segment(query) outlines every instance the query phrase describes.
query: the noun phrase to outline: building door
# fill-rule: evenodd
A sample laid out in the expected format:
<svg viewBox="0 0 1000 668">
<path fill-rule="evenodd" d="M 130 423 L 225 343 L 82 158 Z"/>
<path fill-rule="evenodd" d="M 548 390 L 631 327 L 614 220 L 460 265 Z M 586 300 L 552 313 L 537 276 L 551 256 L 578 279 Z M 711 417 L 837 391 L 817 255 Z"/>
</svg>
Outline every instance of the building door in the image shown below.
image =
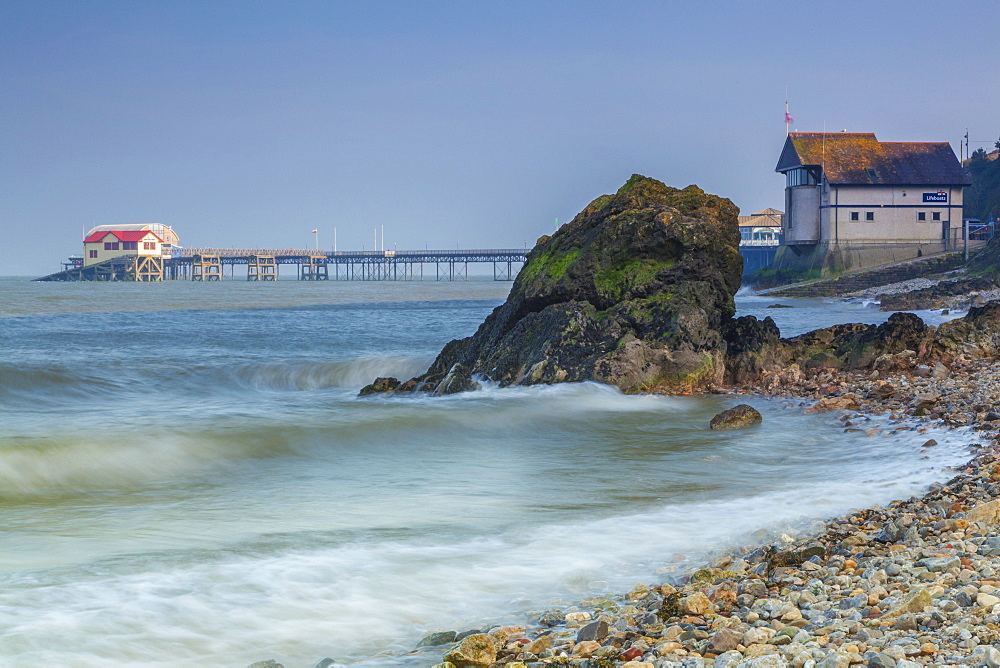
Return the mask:
<svg viewBox="0 0 1000 668">
<path fill-rule="evenodd" d="M 953 245 L 950 232 L 950 221 L 942 221 L 942 239 L 944 243 L 944 250 L 953 250 Z"/>
</svg>

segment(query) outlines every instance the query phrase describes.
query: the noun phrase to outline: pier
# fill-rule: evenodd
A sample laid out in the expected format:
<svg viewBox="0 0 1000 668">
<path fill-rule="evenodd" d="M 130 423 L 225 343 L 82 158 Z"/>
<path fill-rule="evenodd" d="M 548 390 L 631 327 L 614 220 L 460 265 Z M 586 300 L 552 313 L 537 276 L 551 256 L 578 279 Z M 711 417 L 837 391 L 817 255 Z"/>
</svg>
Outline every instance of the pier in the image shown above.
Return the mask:
<svg viewBox="0 0 1000 668">
<path fill-rule="evenodd" d="M 151 281 L 173 280 L 222 281 L 228 274 L 229 280 L 273 281 L 278 279 L 280 266 L 294 267 L 298 280 L 312 281 L 327 280 L 358 281 L 453 281 L 468 280 L 470 264 L 492 264 L 494 281 L 512 281 L 526 259 L 527 249 L 331 251 L 313 249 L 217 248 L 174 248 L 169 256 L 158 257 L 123 255 L 89 266 L 72 264 L 61 271 L 36 279 L 40 281 Z M 236 266 L 246 266 L 245 276 L 237 276 Z"/>
<path fill-rule="evenodd" d="M 122 255 L 88 266 L 73 262 L 64 263 L 64 270 L 33 280 L 40 281 L 126 281 L 153 282 L 167 280 L 218 281 L 227 280 L 278 281 L 280 267 L 294 269 L 297 280 L 310 281 L 338 280 L 343 281 L 468 281 L 470 264 L 492 264 L 494 281 L 513 281 L 526 259 L 527 251 L 522 249 L 327 251 L 312 249 L 221 248 L 173 248 L 169 256 Z M 744 259 L 744 275 L 771 264 L 780 241 L 774 240 L 743 240 L 739 249 Z M 237 266 L 246 267 L 245 272 L 237 272 Z"/>
</svg>

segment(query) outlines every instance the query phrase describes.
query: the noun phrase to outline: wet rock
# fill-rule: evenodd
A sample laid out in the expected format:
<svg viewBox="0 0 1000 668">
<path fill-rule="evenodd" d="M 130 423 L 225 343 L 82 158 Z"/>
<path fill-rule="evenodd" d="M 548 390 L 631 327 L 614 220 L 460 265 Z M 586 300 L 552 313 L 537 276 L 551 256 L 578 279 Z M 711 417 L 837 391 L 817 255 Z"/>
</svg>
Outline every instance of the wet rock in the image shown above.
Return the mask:
<svg viewBox="0 0 1000 668">
<path fill-rule="evenodd" d="M 591 655 L 601 649 L 601 643 L 594 641 L 583 641 L 575 644 L 572 649 L 572 653 L 577 656 L 581 656 L 586 657 Z"/>
<path fill-rule="evenodd" d="M 762 416 L 757 410 L 746 404 L 741 404 L 721 412 L 712 418 L 710 422 L 710 428 L 713 430 L 733 430 L 746 428 L 758 424 L 762 422 Z"/>
<path fill-rule="evenodd" d="M 578 632 L 576 638 L 577 642 L 588 641 L 599 641 L 604 639 L 609 634 L 609 626 L 606 621 L 601 620 L 592 622 L 581 628 Z"/>
<path fill-rule="evenodd" d="M 858 397 L 852 393 L 837 397 L 828 397 L 821 399 L 813 405 L 806 409 L 807 414 L 812 413 L 827 412 L 839 410 L 855 410 L 859 408 Z"/>
<path fill-rule="evenodd" d="M 531 642 L 524 647 L 524 651 L 531 654 L 538 655 L 552 647 L 552 638 L 547 635 L 539 638 Z"/>
<path fill-rule="evenodd" d="M 948 570 L 952 568 L 957 568 L 961 566 L 961 560 L 957 557 L 944 557 L 940 558 L 928 558 L 917 562 L 931 572 L 940 572 Z"/>
<path fill-rule="evenodd" d="M 380 377 L 375 379 L 372 383 L 366 386 L 359 391 L 359 396 L 369 396 L 375 394 L 379 394 L 390 393 L 396 390 L 401 384 L 398 379 L 390 377 Z"/>
<path fill-rule="evenodd" d="M 442 645 L 456 642 L 457 636 L 457 631 L 436 631 L 425 634 L 416 645 L 417 648 L 424 647 L 428 647 Z"/>
<path fill-rule="evenodd" d="M 871 657 L 866 655 L 867 661 L 868 668 L 896 668 L 897 663 L 895 659 L 888 655 L 883 653 L 872 653 Z"/>
<path fill-rule="evenodd" d="M 736 313 L 733 296 L 740 286 L 742 262 L 738 252 L 737 208 L 728 200 L 704 193 L 694 185 L 680 190 L 636 174 L 616 193 L 599 197 L 553 235 L 539 239 L 515 281 L 507 301 L 488 317 L 473 336 L 448 343 L 426 373 L 416 379 L 425 391 L 452 392 L 464 386 L 465 381 L 480 375 L 503 386 L 591 380 L 612 384 L 629 393 L 658 387 L 683 392 L 721 382 L 725 369 L 726 342 L 722 331 Z"/>
<path fill-rule="evenodd" d="M 979 645 L 973 651 L 966 660 L 967 663 L 973 665 L 985 665 L 991 668 L 1000 668 L 1000 650 L 990 645 Z"/>
<path fill-rule="evenodd" d="M 498 644 L 496 640 L 487 634 L 475 634 L 467 637 L 445 655 L 444 660 L 453 664 L 457 668 L 480 668 L 491 665 L 497 658 Z"/>
<path fill-rule="evenodd" d="M 738 664 L 738 668 L 785 668 L 789 665 L 782 656 L 778 654 L 768 654 L 753 658 Z"/>
<path fill-rule="evenodd" d="M 714 611 L 715 607 L 708 597 L 703 592 L 696 592 L 680 600 L 680 610 L 689 615 L 703 615 Z"/>
<path fill-rule="evenodd" d="M 284 665 L 278 662 L 273 659 L 268 660 L 260 661 L 249 665 L 248 668 L 284 668 Z"/>
<path fill-rule="evenodd" d="M 830 655 L 822 659 L 816 663 L 816 668 L 849 668 L 850 664 L 851 664 L 850 657 L 844 654 L 838 652 Z"/>
<path fill-rule="evenodd" d="M 884 543 L 896 543 L 901 540 L 905 532 L 905 528 L 897 526 L 895 523 L 890 521 L 884 525 L 880 532 L 876 535 L 875 540 Z"/>
<path fill-rule="evenodd" d="M 932 597 L 924 587 L 917 587 L 905 596 L 891 609 L 885 615 L 885 617 L 895 617 L 904 613 L 918 613 L 923 612 L 924 608 L 932 604 Z"/>
<path fill-rule="evenodd" d="M 990 608 L 1000 603 L 1000 597 L 985 593 L 981 593 L 976 596 L 976 604 L 981 607 Z"/>
<path fill-rule="evenodd" d="M 741 652 L 733 650 L 725 652 L 716 657 L 712 668 L 736 668 L 742 662 L 744 657 Z"/>
<path fill-rule="evenodd" d="M 715 632 L 706 648 L 706 651 L 715 654 L 720 654 L 730 651 L 735 650 L 742 640 L 743 634 L 735 630 L 727 628 L 722 628 Z"/>
<path fill-rule="evenodd" d="M 979 503 L 966 513 L 966 519 L 971 523 L 982 522 L 989 525 L 995 525 L 1000 523 L 1000 499 Z"/>
</svg>

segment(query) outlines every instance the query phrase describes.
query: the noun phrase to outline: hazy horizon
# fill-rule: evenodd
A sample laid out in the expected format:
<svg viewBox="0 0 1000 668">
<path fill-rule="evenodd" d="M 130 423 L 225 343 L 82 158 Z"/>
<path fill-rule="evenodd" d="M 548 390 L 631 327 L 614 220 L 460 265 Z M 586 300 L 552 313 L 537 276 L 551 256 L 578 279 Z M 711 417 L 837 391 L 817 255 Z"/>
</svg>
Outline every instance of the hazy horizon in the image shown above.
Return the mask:
<svg viewBox="0 0 1000 668">
<path fill-rule="evenodd" d="M 81 253 L 82 232 L 97 224 L 159 222 L 173 226 L 185 246 L 311 248 L 317 228 L 321 247 L 331 248 L 335 226 L 340 250 L 372 248 L 373 229 L 385 225 L 385 248 L 523 247 L 639 172 L 680 188 L 692 184 L 733 200 L 745 213 L 783 205 L 783 178 L 773 171 L 785 134 L 783 119 L 786 86 L 794 130 L 875 132 L 882 141 L 951 141 L 954 150 L 968 127 L 972 148 L 991 148 L 999 133 L 1000 86 L 987 72 L 999 49 L 984 27 L 996 25 L 1000 8 L 995 2 L 838 3 L 834 11 L 823 5 L 637 2 L 624 8 L 592 2 L 418 3 L 60 2 L 38 2 L 0 5 L 0 67 L 3 161 L 0 171 L 0 224 L 9 242 L 0 252 L 0 275 L 34 276 L 56 271 L 67 255 Z"/>
</svg>

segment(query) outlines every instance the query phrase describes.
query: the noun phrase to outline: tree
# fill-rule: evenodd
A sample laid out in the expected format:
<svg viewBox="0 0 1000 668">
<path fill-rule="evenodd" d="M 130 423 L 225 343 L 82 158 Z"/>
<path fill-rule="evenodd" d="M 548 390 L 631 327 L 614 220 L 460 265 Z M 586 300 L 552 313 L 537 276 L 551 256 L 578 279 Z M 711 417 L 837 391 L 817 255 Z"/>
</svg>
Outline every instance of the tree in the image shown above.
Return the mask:
<svg viewBox="0 0 1000 668">
<path fill-rule="evenodd" d="M 974 151 L 971 155 L 971 161 L 980 161 L 986 159 L 986 152 L 984 148 L 980 147 Z"/>
</svg>

